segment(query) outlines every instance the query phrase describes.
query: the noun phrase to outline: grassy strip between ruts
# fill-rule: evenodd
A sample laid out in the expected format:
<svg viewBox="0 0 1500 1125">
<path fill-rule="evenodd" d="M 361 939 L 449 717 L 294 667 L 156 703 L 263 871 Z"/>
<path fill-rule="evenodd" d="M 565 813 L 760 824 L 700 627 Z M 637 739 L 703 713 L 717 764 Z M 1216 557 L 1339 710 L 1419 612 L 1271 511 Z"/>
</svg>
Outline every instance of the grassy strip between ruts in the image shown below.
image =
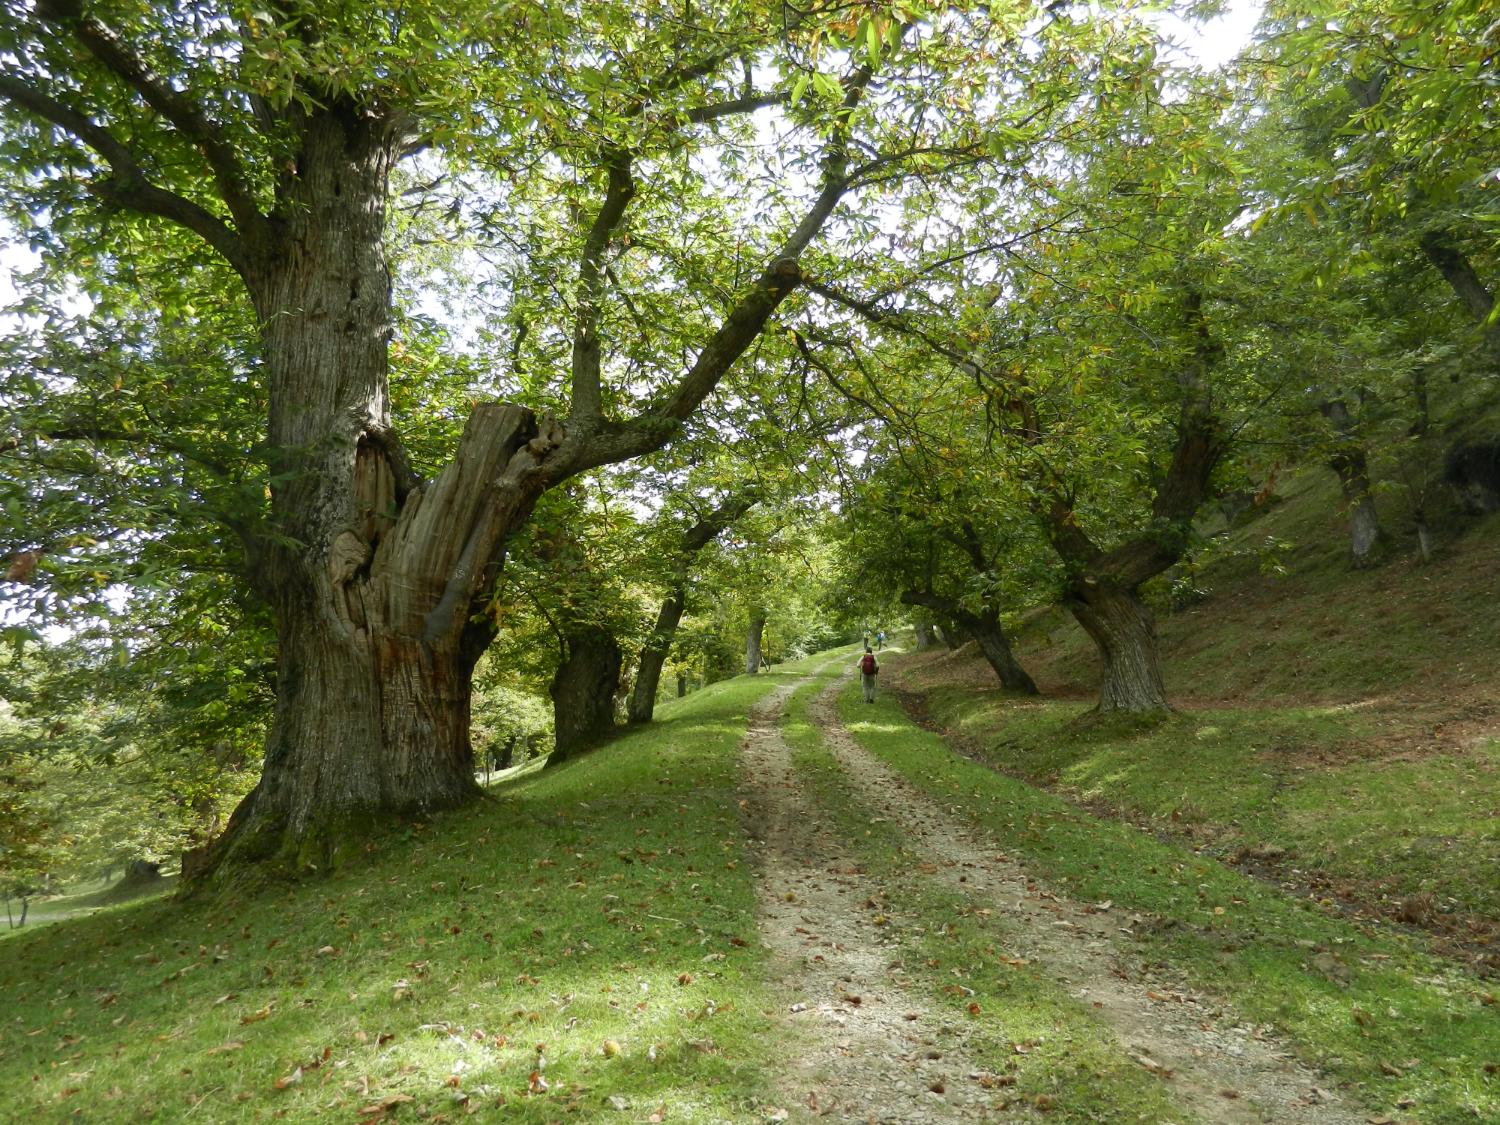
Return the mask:
<svg viewBox="0 0 1500 1125">
<path fill-rule="evenodd" d="M 755 889 L 736 812 L 737 747 L 749 706 L 785 678 L 781 673 L 732 681 L 663 708 L 661 721 L 564 766 L 503 787 L 483 806 L 379 839 L 367 865 L 331 877 L 215 903 L 149 902 L 55 925 L 6 941 L 0 967 L 0 1078 L 9 1114 L 39 1122 L 80 1117 L 91 1122 L 178 1121 L 456 1119 L 475 1109 L 489 1118 L 524 1121 L 607 1118 L 745 1122 L 758 1119 L 775 1044 L 767 1034 L 765 960 L 755 934 Z"/>
<path fill-rule="evenodd" d="M 1055 983 L 1014 955 L 1007 921 L 932 878 L 898 826 L 876 816 L 850 796 L 839 767 L 806 714 L 808 701 L 828 683 L 824 676 L 795 694 L 782 726 L 802 785 L 856 850 L 870 885 L 871 914 L 884 920 L 882 931 L 891 942 L 893 986 L 919 994 L 963 1033 L 971 1058 L 982 1068 L 980 1081 L 994 1090 L 994 1104 L 1031 1106 L 1052 1111 L 1054 1121 L 1156 1122 L 1183 1119 L 1158 1081 L 1125 1057 L 1111 1030 Z"/>
<path fill-rule="evenodd" d="M 1277 1027 L 1303 1056 L 1353 1087 L 1356 1098 L 1396 1121 L 1463 1123 L 1500 1120 L 1500 1015 L 1489 986 L 1388 936 L 1374 935 L 1204 857 L 1121 824 L 1096 819 L 1064 800 L 951 753 L 939 737 L 916 727 L 889 696 L 869 708 L 852 686 L 840 694 L 840 710 L 856 740 L 924 790 L 993 834 L 999 848 L 1017 853 L 1034 876 L 1083 901 L 1113 900 L 1116 910 L 1142 913 L 1151 924 L 1138 927 L 1143 957 L 1168 963 L 1195 984 L 1226 997 L 1245 1017 Z"/>
</svg>

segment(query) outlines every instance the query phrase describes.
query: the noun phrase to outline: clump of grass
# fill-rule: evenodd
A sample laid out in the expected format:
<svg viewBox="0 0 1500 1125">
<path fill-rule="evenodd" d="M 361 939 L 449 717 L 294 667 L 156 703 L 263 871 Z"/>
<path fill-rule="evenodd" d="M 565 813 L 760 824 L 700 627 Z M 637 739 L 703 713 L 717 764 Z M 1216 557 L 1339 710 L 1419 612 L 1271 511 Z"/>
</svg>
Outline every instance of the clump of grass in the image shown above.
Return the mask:
<svg viewBox="0 0 1500 1125">
<path fill-rule="evenodd" d="M 852 733 L 867 749 L 991 833 L 1001 847 L 1016 851 L 1037 877 L 1083 900 L 1111 899 L 1117 909 L 1141 914 L 1146 924 L 1135 927 L 1144 957 L 1169 963 L 1196 985 L 1223 994 L 1248 1018 L 1278 1027 L 1304 1058 L 1333 1072 L 1373 1109 L 1404 1112 L 1424 1122 L 1470 1122 L 1500 1118 L 1500 1075 L 1495 1074 L 1493 987 L 1389 934 L 1370 933 L 1182 846 L 1122 824 L 1095 818 L 1059 797 L 949 753 L 940 738 L 904 722 L 896 704 L 887 699 L 870 708 L 845 691 L 839 703 Z"/>
<path fill-rule="evenodd" d="M 275 1115 L 297 1120 L 450 1114 L 476 1110 L 520 1121 L 551 1121 L 573 1111 L 588 1120 L 626 1104 L 642 1119 L 663 1105 L 670 1120 L 743 1121 L 758 1116 L 765 1076 L 779 1061 L 767 1035 L 764 954 L 756 943 L 754 888 L 735 811 L 736 746 L 748 707 L 780 678 L 737 679 L 664 707 L 664 722 L 634 732 L 567 766 L 526 777 L 475 809 L 383 836 L 364 867 L 237 901 L 141 903 L 9 939 L 0 962 L 0 1076 L 12 1114 L 39 1122 L 81 1116 L 102 1123 L 156 1119 L 232 1122 Z"/>
</svg>

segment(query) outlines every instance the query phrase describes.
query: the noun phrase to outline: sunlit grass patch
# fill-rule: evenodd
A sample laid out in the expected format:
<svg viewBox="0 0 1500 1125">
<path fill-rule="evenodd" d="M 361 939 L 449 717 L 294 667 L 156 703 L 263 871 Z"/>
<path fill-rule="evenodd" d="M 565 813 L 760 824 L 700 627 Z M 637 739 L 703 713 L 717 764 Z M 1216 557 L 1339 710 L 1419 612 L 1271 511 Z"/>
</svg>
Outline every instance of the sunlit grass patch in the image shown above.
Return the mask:
<svg viewBox="0 0 1500 1125">
<path fill-rule="evenodd" d="M 957 689 L 931 692 L 932 713 L 944 724 L 973 738 L 996 768 L 1191 839 L 1219 856 L 1244 849 L 1273 849 L 1299 868 L 1358 883 L 1370 901 L 1431 893 L 1438 906 L 1500 917 L 1500 818 L 1500 754 L 1493 743 L 1475 745 L 1463 753 L 1382 758 L 1370 749 L 1382 719 L 1370 709 L 1337 705 L 1206 709 L 1176 715 L 1150 730 L 1122 736 L 1070 726 L 1078 704 L 982 702 Z"/>
<path fill-rule="evenodd" d="M 737 680 L 681 701 L 672 722 L 629 734 L 569 764 L 498 787 L 479 808 L 383 835 L 366 865 L 329 878 L 208 903 L 150 902 L 8 940 L 1 968 L 0 1076 L 14 1113 L 33 1119 L 245 1121 L 278 1115 L 301 1121 L 482 1112 L 509 1120 L 591 1119 L 626 1105 L 622 1119 L 644 1119 L 662 1106 L 672 1121 L 755 1120 L 776 1045 L 766 1038 L 764 959 L 755 935 L 755 895 L 735 808 L 736 755 L 747 708 L 777 682 L 769 677 Z"/>
</svg>

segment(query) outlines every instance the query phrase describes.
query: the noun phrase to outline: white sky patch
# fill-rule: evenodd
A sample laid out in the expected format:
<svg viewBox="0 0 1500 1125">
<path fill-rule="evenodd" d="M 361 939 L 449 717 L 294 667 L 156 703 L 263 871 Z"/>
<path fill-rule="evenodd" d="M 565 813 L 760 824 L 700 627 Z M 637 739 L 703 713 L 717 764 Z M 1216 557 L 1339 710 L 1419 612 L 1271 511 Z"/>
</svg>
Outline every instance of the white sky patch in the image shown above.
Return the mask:
<svg viewBox="0 0 1500 1125">
<path fill-rule="evenodd" d="M 1191 21 L 1169 11 L 1146 17 L 1175 47 L 1180 62 L 1207 70 L 1217 70 L 1229 63 L 1247 45 L 1265 6 L 1261 0 L 1233 0 L 1222 16 L 1206 21 Z"/>
</svg>

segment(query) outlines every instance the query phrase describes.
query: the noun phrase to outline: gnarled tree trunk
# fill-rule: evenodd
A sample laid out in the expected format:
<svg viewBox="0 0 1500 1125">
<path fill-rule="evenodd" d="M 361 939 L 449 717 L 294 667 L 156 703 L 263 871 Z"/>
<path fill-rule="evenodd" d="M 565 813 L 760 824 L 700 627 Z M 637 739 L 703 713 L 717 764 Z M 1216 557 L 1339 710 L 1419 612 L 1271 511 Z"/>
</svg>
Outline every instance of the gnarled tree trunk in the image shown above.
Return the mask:
<svg viewBox="0 0 1500 1125">
<path fill-rule="evenodd" d="M 1008 639 L 994 611 L 988 611 L 979 615 L 969 615 L 959 619 L 977 642 L 982 653 L 1005 688 L 1030 695 L 1038 694 L 1038 689 L 1034 681 L 1016 659 Z"/>
<path fill-rule="evenodd" d="M 326 867 L 358 849 L 373 821 L 455 807 L 478 796 L 469 735 L 471 669 L 491 636 L 486 626 L 472 624 L 477 594 L 493 585 L 506 533 L 525 519 L 547 483 L 534 468 L 556 442 L 524 408 L 487 403 L 474 409 L 452 462 L 431 482 L 416 481 L 388 425 L 387 348 L 391 332 L 389 272 L 383 254 L 384 206 L 396 139 L 389 123 L 336 106 L 315 116 L 299 156 L 283 235 L 253 258 L 245 279 L 255 301 L 273 394 L 269 421 L 275 537 L 252 543 L 252 579 L 275 613 L 278 643 L 277 699 L 260 781 L 235 812 L 199 868 L 203 877 L 227 862 L 268 860 L 291 871 Z"/>
<path fill-rule="evenodd" d="M 1161 673 L 1158 643 L 1151 614 L 1137 593 L 1142 583 L 1166 571 L 1182 558 L 1190 541 L 1192 521 L 1207 498 L 1213 470 L 1227 445 L 1215 409 L 1208 376 L 1223 355 L 1204 317 L 1201 294 L 1191 287 L 1184 290 L 1182 312 L 1195 346 L 1175 376 L 1182 395 L 1176 427 L 1176 440 L 1169 464 L 1154 489 L 1149 526 L 1109 551 L 1102 550 L 1086 532 L 1068 496 L 1054 490 L 1041 514 L 1052 545 L 1072 574 L 1064 602 L 1094 641 L 1101 655 L 1103 671 L 1096 713 L 1170 710 Z"/>
<path fill-rule="evenodd" d="M 1118 711 L 1145 712 L 1169 709 L 1159 658 L 1159 649 L 1152 613 L 1133 590 L 1108 582 L 1083 582 L 1075 584 L 1067 598 L 1067 606 L 1097 645 L 1103 664 L 1097 711 L 1103 713 Z"/>
<path fill-rule="evenodd" d="M 584 626 L 569 632 L 565 639 L 566 655 L 556 672 L 549 689 L 554 705 L 556 747 L 548 760 L 549 765 L 565 760 L 569 756 L 598 742 L 610 733 L 614 724 L 614 698 L 619 685 L 622 659 L 620 646 L 611 632 L 598 626 Z"/>
<path fill-rule="evenodd" d="M 982 653 L 1005 688 L 1027 694 L 1038 694 L 1037 685 L 1015 658 L 996 609 L 988 608 L 977 614 L 967 610 L 958 602 L 927 590 L 906 590 L 901 595 L 902 603 L 936 610 L 959 624 L 978 644 Z M 946 629 L 941 630 L 946 641 L 949 635 Z"/>
<path fill-rule="evenodd" d="M 932 622 L 919 621 L 914 624 L 915 637 L 919 648 L 929 648 L 937 643 Z"/>
</svg>

